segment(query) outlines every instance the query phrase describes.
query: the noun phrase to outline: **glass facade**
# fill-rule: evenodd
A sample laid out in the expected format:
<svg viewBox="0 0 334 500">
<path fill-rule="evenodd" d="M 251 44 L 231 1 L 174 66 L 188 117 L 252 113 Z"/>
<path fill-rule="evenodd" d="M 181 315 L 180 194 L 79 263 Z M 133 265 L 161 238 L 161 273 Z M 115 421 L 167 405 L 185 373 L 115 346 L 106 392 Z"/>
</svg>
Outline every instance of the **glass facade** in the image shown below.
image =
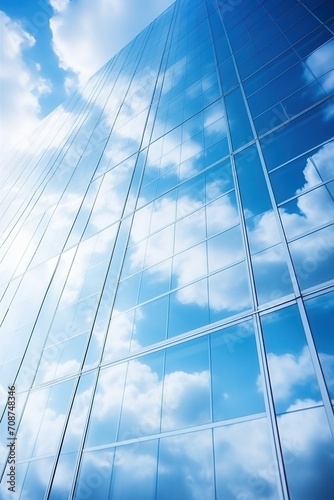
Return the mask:
<svg viewBox="0 0 334 500">
<path fill-rule="evenodd" d="M 14 498 L 8 489 L 7 386 L 16 386 L 16 499 L 208 500 L 331 500 L 334 496 L 334 103 L 334 3 L 330 0 L 178 0 L 46 119 L 30 139 L 29 148 L 6 159 L 1 178 L 1 303 L 0 366 L 1 438 L 0 449 L 1 499 Z"/>
</svg>

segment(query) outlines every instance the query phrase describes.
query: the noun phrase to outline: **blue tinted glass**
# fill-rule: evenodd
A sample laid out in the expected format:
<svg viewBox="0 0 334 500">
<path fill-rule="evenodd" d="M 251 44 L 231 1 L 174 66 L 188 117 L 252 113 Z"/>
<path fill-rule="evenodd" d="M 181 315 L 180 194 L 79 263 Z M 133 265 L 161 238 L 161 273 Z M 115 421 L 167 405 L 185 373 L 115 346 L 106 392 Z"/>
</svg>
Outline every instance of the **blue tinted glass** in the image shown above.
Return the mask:
<svg viewBox="0 0 334 500">
<path fill-rule="evenodd" d="M 157 493 L 156 498 L 163 500 L 177 499 L 181 498 L 185 500 L 195 500 L 198 498 L 214 498 L 215 494 L 214 483 L 214 472 L 213 457 L 212 434 L 210 430 L 205 430 L 200 432 L 194 432 L 178 436 L 168 437 L 161 439 L 159 449 L 158 477 L 157 482 Z"/>
<path fill-rule="evenodd" d="M 181 344 L 177 345 L 166 350 L 165 371 L 163 393 L 163 401 L 161 427 L 163 431 L 211 422 L 210 381 L 209 355 L 208 338 L 204 337 Z"/>
<path fill-rule="evenodd" d="M 42 469 L 48 478 L 51 473 L 53 462 L 53 458 L 47 458 L 41 460 L 30 462 L 28 466 L 23 485 L 24 494 L 29 495 L 30 498 L 36 496 L 39 498 L 43 498 L 46 493 L 47 485 L 46 481 L 43 478 L 40 473 Z"/>
<path fill-rule="evenodd" d="M 214 420 L 222 420 L 244 416 L 264 411 L 264 406 L 263 397 L 259 390 L 259 386 L 260 374 L 255 339 L 254 330 L 252 322 L 245 322 L 215 333 L 210 336 L 211 350 L 212 378 L 213 392 L 213 408 Z"/>
<path fill-rule="evenodd" d="M 214 322 L 228 317 L 251 308 L 252 304 L 250 293 L 247 271 L 245 262 L 242 262 L 212 275 L 208 278 L 209 286 L 210 314 L 210 322 Z"/>
<path fill-rule="evenodd" d="M 281 440 L 283 448 L 283 453 L 291 500 L 298 500 L 302 498 L 306 500 L 311 500 L 320 494 L 320 498 L 330 499 L 334 488 L 334 480 L 332 472 L 334 464 L 334 450 L 333 441 L 324 409 L 322 407 L 281 415 L 278 419 L 278 423 Z M 303 470 L 303 479 L 301 479 L 300 471 Z M 298 433 L 298 440 L 294 439 Z"/>
<path fill-rule="evenodd" d="M 270 174 L 270 178 L 277 203 L 280 203 L 296 195 L 301 189 L 312 187 L 320 183 L 321 179 L 317 171 L 311 158 L 310 159 L 308 154 L 307 156 L 303 156 L 279 169 L 275 170 Z"/>
<path fill-rule="evenodd" d="M 235 156 L 236 166 L 244 213 L 247 218 L 253 216 L 272 208 L 262 168 L 257 150 L 255 144 Z"/>
<path fill-rule="evenodd" d="M 96 390 L 86 440 L 86 447 L 88 447 L 115 442 L 122 401 L 127 366 L 127 362 L 122 364 L 110 367 L 101 371 Z M 113 398 L 108 397 L 112 392 Z"/>
<path fill-rule="evenodd" d="M 164 352 L 161 351 L 147 356 L 138 358 L 129 362 L 126 378 L 122 406 L 118 435 L 118 441 L 121 441 L 150 434 L 158 433 L 160 429 L 161 402 L 162 394 L 162 378 L 163 370 Z"/>
<path fill-rule="evenodd" d="M 296 306 L 291 306 L 269 314 L 263 315 L 261 321 L 263 330 L 272 389 L 277 413 L 285 412 L 317 405 L 321 402 L 321 398 L 302 323 Z"/>
<path fill-rule="evenodd" d="M 219 67 L 220 76 L 224 93 L 226 94 L 238 85 L 238 81 L 235 69 L 232 58 L 228 58 L 227 60 L 222 63 Z"/>
<path fill-rule="evenodd" d="M 167 318 L 169 302 L 169 296 L 164 296 L 146 304 L 142 305 L 136 309 L 133 332 L 130 349 L 134 351 L 151 344 L 164 340 L 166 336 L 167 324 Z"/>
<path fill-rule="evenodd" d="M 244 83 L 244 89 L 248 97 L 250 95 L 268 83 L 275 78 L 280 75 L 294 64 L 299 61 L 298 57 L 295 52 L 291 48 L 279 56 L 266 67 L 266 71 L 259 71 L 247 79 Z"/>
<path fill-rule="evenodd" d="M 334 399 L 334 381 L 333 377 L 334 367 L 334 348 L 333 335 L 334 313 L 334 294 L 333 293 L 328 293 L 306 301 L 305 305 L 313 336 L 322 368 L 327 384 L 328 390 L 332 399 Z"/>
<path fill-rule="evenodd" d="M 122 500 L 126 498 L 135 498 L 139 500 L 155 500 L 155 494 L 156 473 L 157 465 L 157 456 L 158 444 L 156 440 L 146 442 L 133 444 L 116 448 L 112 474 L 110 491 L 103 494 L 100 493 L 100 498 L 111 498 L 117 500 Z M 143 474 L 137 465 L 141 463 L 145 471 Z"/>
<path fill-rule="evenodd" d="M 310 149 L 327 140 L 332 138 L 333 120 L 333 103 L 329 100 L 297 118 L 287 125 L 271 134 L 270 139 L 261 141 L 264 156 L 268 170 L 272 169 L 300 154 Z"/>
<path fill-rule="evenodd" d="M 334 226 L 330 226 L 292 242 L 289 246 L 297 277 L 300 286 L 303 290 L 328 281 L 334 278 L 334 257 L 333 252 Z"/>
<path fill-rule="evenodd" d="M 293 289 L 285 256 L 282 245 L 275 245 L 275 246 L 258 253 L 252 257 L 252 263 L 258 304 L 262 304 L 276 300 L 282 297 L 293 293 Z"/>
<path fill-rule="evenodd" d="M 278 500 L 279 496 L 276 485 L 277 469 L 272 454 L 268 421 L 261 419 L 214 428 L 214 442 L 216 473 L 216 485 L 218 498 L 247 498 L 251 500 L 265 499 Z M 225 467 L 225 460 L 228 456 L 228 467 Z M 270 464 L 270 473 L 267 465 Z M 247 477 L 246 481 L 240 480 Z M 257 452 L 254 454 L 255 448 Z"/>
<path fill-rule="evenodd" d="M 81 460 L 81 464 L 75 490 L 75 498 L 87 498 L 88 500 L 92 500 L 98 498 L 109 498 L 109 493 L 111 477 L 111 473 L 114 459 L 114 449 L 109 450 L 100 450 L 84 453 Z"/>
<path fill-rule="evenodd" d="M 233 148 L 236 149 L 249 142 L 253 139 L 253 135 L 248 116 L 246 110 L 244 101 L 240 89 L 238 88 L 226 96 L 225 100 L 228 119 L 229 124 L 231 133 Z"/>
<path fill-rule="evenodd" d="M 309 35 L 305 37 L 294 45 L 294 49 L 301 58 L 303 58 L 311 54 L 313 51 L 332 38 L 332 34 L 324 26 L 320 26 L 314 30 Z"/>
<path fill-rule="evenodd" d="M 310 83 L 305 87 L 302 88 L 283 101 L 282 104 L 287 115 L 291 118 L 296 114 L 300 112 L 326 97 L 326 94 L 323 90 L 318 82 L 315 81 Z"/>
<path fill-rule="evenodd" d="M 60 498 L 64 498 L 69 496 L 70 494 L 72 479 L 75 471 L 75 467 L 77 458 L 77 453 L 69 453 L 60 455 L 59 459 L 58 459 L 56 472 L 52 484 L 52 489 L 49 498 L 52 500 L 57 500 Z M 68 481 L 64 482 L 64 477 L 66 477 Z"/>
<path fill-rule="evenodd" d="M 273 209 L 247 219 L 246 222 L 247 233 L 251 254 L 254 254 L 273 246 L 281 241 L 279 233 L 275 213 L 274 215 Z"/>
</svg>

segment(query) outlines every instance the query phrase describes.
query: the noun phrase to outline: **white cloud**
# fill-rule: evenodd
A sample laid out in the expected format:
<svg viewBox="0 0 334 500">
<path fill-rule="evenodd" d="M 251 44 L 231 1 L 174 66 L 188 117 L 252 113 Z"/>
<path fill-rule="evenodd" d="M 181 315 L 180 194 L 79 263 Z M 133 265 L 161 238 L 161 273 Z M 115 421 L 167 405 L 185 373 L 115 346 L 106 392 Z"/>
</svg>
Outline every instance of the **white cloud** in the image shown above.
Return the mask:
<svg viewBox="0 0 334 500">
<path fill-rule="evenodd" d="M 306 345 L 298 356 L 290 353 L 286 353 L 281 355 L 277 355 L 272 353 L 268 353 L 268 360 L 270 371 L 271 382 L 275 399 L 278 402 L 284 401 L 290 403 L 291 403 L 291 398 L 296 387 L 301 386 L 312 385 L 315 379 L 314 368 L 310 356 L 308 347 Z M 258 387 L 261 391 L 261 379 L 259 376 L 258 383 Z"/>
<path fill-rule="evenodd" d="M 59 13 L 65 10 L 70 2 L 70 0 L 50 0 L 50 4 L 56 13 Z"/>
<path fill-rule="evenodd" d="M 322 81 L 322 83 L 327 91 L 333 91 L 334 85 L 333 74 L 328 72 L 333 69 L 334 45 L 333 39 L 314 51 L 306 60 L 307 65 L 309 66 L 315 76 L 319 78 L 327 73 L 325 77 Z"/>
<path fill-rule="evenodd" d="M 171 4 L 172 0 L 144 0 L 140 4 L 135 0 L 130 0 L 126 2 L 119 0 L 100 0 L 92 2 L 88 0 L 81 0 L 73 3 L 67 0 L 52 0 L 52 5 L 56 13 L 50 20 L 50 26 L 52 31 L 54 52 L 58 55 L 60 68 L 71 71 L 79 76 L 80 81 L 84 81 L 94 73 L 166 8 Z"/>
<path fill-rule="evenodd" d="M 206 215 L 203 207 L 203 203 L 187 195 L 179 198 L 177 205 L 177 211 L 180 216 L 189 215 L 176 222 L 174 252 L 180 252 L 173 260 L 173 274 L 179 287 L 183 287 L 189 283 L 206 274 L 207 270 L 206 244 L 200 244 L 206 238 L 206 217 L 209 222 L 209 230 L 211 234 L 216 234 L 238 223 L 239 219 L 237 210 L 228 194 L 223 196 L 206 206 Z M 133 272 L 140 270 L 144 264 L 157 279 L 156 268 L 151 267 L 173 255 L 173 225 L 167 226 L 175 216 L 175 200 L 167 195 L 159 202 L 154 204 L 151 220 L 157 225 L 153 228 L 168 226 L 148 238 L 147 244 L 141 241 L 145 232 L 141 220 L 146 225 L 150 218 L 152 206 L 148 206 L 142 209 L 132 231 L 132 242 L 137 244 L 133 246 L 128 258 L 129 269 Z M 243 309 L 249 305 L 249 293 L 246 275 L 241 272 L 239 267 L 233 267 L 224 271 L 224 277 L 215 274 L 211 279 L 209 287 L 210 291 L 210 306 L 217 311 L 224 309 L 231 311 Z M 219 238 L 209 240 L 210 262 L 210 271 L 214 271 L 243 259 L 244 253 L 238 226 L 223 245 Z M 191 285 L 180 289 L 177 294 L 177 299 L 184 304 L 195 304 L 201 307 L 207 304 L 207 288 L 199 281 Z M 169 267 L 158 267 L 159 279 L 168 279 L 169 273 Z"/>
<path fill-rule="evenodd" d="M 215 430 L 215 440 L 217 487 L 219 494 L 222 498 L 231 498 L 253 500 L 264 498 L 273 500 L 277 498 L 276 489 L 277 466 L 273 459 L 270 447 L 269 436 L 265 421 L 261 420 L 254 420 L 240 424 L 224 426 Z"/>
<path fill-rule="evenodd" d="M 40 123 L 40 108 L 39 97 L 51 90 L 50 82 L 41 76 L 39 65 L 29 65 L 25 59 L 25 52 L 32 48 L 35 43 L 35 38 L 25 31 L 20 23 L 13 20 L 3 12 L 0 11 L 0 23 L 2 36 L 0 49 L 1 69 L 0 89 L 1 95 L 5 97 L 1 99 L 1 149 L 2 155 L 7 152 L 16 144 L 30 133 Z"/>
<path fill-rule="evenodd" d="M 310 159 L 307 160 L 307 164 L 304 171 L 306 182 L 307 180 L 305 187 L 307 188 L 309 183 L 311 186 L 312 177 L 311 179 L 310 163 L 315 164 L 322 177 L 325 181 L 329 180 L 334 177 L 334 140 L 322 146 L 317 153 L 312 155 L 312 160 Z"/>
</svg>

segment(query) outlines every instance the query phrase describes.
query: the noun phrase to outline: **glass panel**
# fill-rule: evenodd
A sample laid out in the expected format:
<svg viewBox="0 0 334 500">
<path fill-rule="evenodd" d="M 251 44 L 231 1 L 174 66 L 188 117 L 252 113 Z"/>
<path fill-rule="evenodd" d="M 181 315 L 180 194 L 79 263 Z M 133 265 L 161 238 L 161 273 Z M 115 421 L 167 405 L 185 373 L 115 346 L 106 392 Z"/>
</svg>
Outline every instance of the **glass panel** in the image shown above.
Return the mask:
<svg viewBox="0 0 334 500">
<path fill-rule="evenodd" d="M 259 156 L 255 144 L 236 155 L 235 159 L 238 178 L 244 213 L 246 218 L 253 216 L 271 209 L 272 208 Z"/>
<path fill-rule="evenodd" d="M 273 189 L 277 203 L 281 203 L 286 200 L 294 196 L 300 192 L 300 190 L 310 188 L 321 183 L 321 179 L 312 159 L 313 158 L 307 155 L 297 159 L 289 163 L 283 167 L 273 171 L 270 175 Z"/>
<path fill-rule="evenodd" d="M 334 67 L 333 59 L 334 51 L 334 40 L 331 40 L 317 49 L 307 58 L 306 62 L 312 71 L 314 75 L 318 78 L 320 77 L 329 71 Z"/>
<path fill-rule="evenodd" d="M 235 227 L 209 239 L 207 243 L 208 249 L 208 260 L 209 272 L 212 272 L 232 264 L 238 261 L 246 259 L 240 227 L 239 225 Z"/>
<path fill-rule="evenodd" d="M 118 441 L 122 441 L 128 439 L 145 435 L 158 433 L 160 429 L 161 403 L 162 393 L 162 374 L 163 368 L 164 352 L 158 352 L 150 355 L 133 360 L 129 362 L 122 405 L 122 410 L 118 437 Z"/>
<path fill-rule="evenodd" d="M 135 311 L 133 310 L 121 315 L 116 315 L 117 311 L 114 309 L 114 316 L 111 320 L 107 331 L 107 335 L 104 350 L 103 361 L 105 362 L 117 359 L 128 354 L 133 331 L 133 327 Z M 101 349 L 101 343 L 103 342 L 103 338 L 97 338 Z"/>
<path fill-rule="evenodd" d="M 329 429 L 328 422 L 323 407 L 320 407 L 298 412 L 282 415 L 278 419 L 278 425 L 283 449 L 283 453 L 291 500 L 312 500 L 315 498 L 331 499 L 334 488 L 334 478 L 332 473 L 334 466 L 334 450 L 333 439 Z"/>
<path fill-rule="evenodd" d="M 147 301 L 152 299 L 169 291 L 170 288 L 171 270 L 172 259 L 167 259 L 167 260 L 143 271 L 142 276 L 140 287 L 139 296 L 139 303 Z"/>
<path fill-rule="evenodd" d="M 142 500 L 154 500 L 155 498 L 158 441 L 154 440 L 116 448 L 114 462 L 112 477 L 112 481 L 109 495 L 98 498 L 111 498 L 115 500 L 135 499 Z"/>
<path fill-rule="evenodd" d="M 141 273 L 140 273 L 119 283 L 115 300 L 115 309 L 119 312 L 125 311 L 137 305 L 138 300 L 138 296 L 141 279 Z"/>
<path fill-rule="evenodd" d="M 32 456 L 37 457 L 56 453 L 61 437 L 74 384 L 74 380 L 70 380 L 42 390 L 31 392 L 27 402 L 17 435 L 17 440 L 21 439 L 25 446 L 20 448 L 20 459 L 22 460 Z"/>
<path fill-rule="evenodd" d="M 253 135 L 248 116 L 246 110 L 244 101 L 239 87 L 226 96 L 225 100 L 228 118 L 232 139 L 233 149 L 237 149 L 243 145 L 249 142 L 253 139 Z"/>
<path fill-rule="evenodd" d="M 332 139 L 332 130 L 333 126 L 332 121 L 334 104 L 330 101 L 326 101 L 318 106 L 295 119 L 285 126 L 272 133 L 269 140 L 265 137 L 261 142 L 262 148 L 268 171 L 282 164 L 327 140 Z"/>
<path fill-rule="evenodd" d="M 253 323 L 248 321 L 217 332 L 211 335 L 211 351 L 214 421 L 222 420 L 244 416 L 264 411 L 264 405 L 263 396 L 259 390 L 260 382 L 260 376 L 258 359 L 256 347 Z"/>
<path fill-rule="evenodd" d="M 225 94 L 229 92 L 231 90 L 238 85 L 238 80 L 237 78 L 235 69 L 232 58 L 228 58 L 227 60 L 222 63 L 219 67 L 219 71 L 221 79 L 223 90 Z"/>
<path fill-rule="evenodd" d="M 57 500 L 62 499 L 69 498 L 74 474 L 77 457 L 77 453 L 69 453 L 60 455 L 55 473 L 52 484 L 52 488 L 50 493 L 49 500 Z"/>
<path fill-rule="evenodd" d="M 200 209 L 184 218 L 178 221 L 175 225 L 175 252 L 177 253 L 190 247 L 204 240 L 206 235 L 205 209 Z M 188 201 L 192 203 L 192 199 Z"/>
<path fill-rule="evenodd" d="M 173 266 L 172 287 L 180 287 L 207 274 L 207 258 L 206 243 L 204 242 L 180 253 L 173 258 Z"/>
<path fill-rule="evenodd" d="M 133 333 L 133 337 L 131 343 L 130 351 L 135 351 L 144 347 L 155 343 L 164 340 L 166 336 L 168 307 L 169 303 L 169 297 L 165 296 L 141 306 L 136 309 Z"/>
<path fill-rule="evenodd" d="M 213 470 L 213 461 L 212 438 L 211 429 L 199 432 L 195 432 L 183 435 L 161 439 L 159 449 L 158 481 L 157 482 L 157 498 L 161 500 L 181 499 L 184 500 L 211 499 L 215 498 Z"/>
<path fill-rule="evenodd" d="M 321 283 L 325 283 L 334 278 L 334 256 L 333 252 L 334 232 L 334 225 L 326 228 L 299 239 L 293 242 L 289 245 L 298 281 L 301 288 L 303 290 Z"/>
<path fill-rule="evenodd" d="M 334 220 L 334 204 L 333 200 L 324 186 L 321 186 L 285 204 L 280 207 L 280 213 L 284 228 L 288 239 L 291 239 Z"/>
<path fill-rule="evenodd" d="M 326 380 L 329 393 L 331 398 L 334 400 L 334 344 L 333 339 L 334 309 L 334 293 L 332 292 L 314 298 L 309 300 L 305 301 L 305 305 L 313 336 L 324 375 Z"/>
<path fill-rule="evenodd" d="M 36 374 L 34 385 L 37 385 L 70 375 L 79 372 L 85 352 L 88 336 L 89 333 L 77 336 L 69 340 L 48 348 L 43 351 L 42 358 Z"/>
<path fill-rule="evenodd" d="M 208 348 L 208 338 L 204 337 L 181 344 L 172 347 L 166 351 L 165 371 L 163 393 L 162 425 L 162 431 L 181 428 L 192 425 L 208 423 L 211 419 L 209 355 Z"/>
<path fill-rule="evenodd" d="M 224 193 L 234 188 L 234 184 L 232 175 L 231 166 L 230 160 L 229 159 L 215 166 L 206 171 L 205 175 L 206 181 L 206 200 L 207 202 L 211 201 L 219 196 Z"/>
<path fill-rule="evenodd" d="M 280 242 L 281 240 L 278 229 L 275 215 L 272 209 L 256 216 L 249 218 L 246 222 L 247 233 L 251 254 L 253 254 L 266 249 Z"/>
<path fill-rule="evenodd" d="M 276 300 L 286 295 L 293 294 L 293 289 L 284 251 L 282 245 L 280 244 L 260 252 L 252 256 L 252 261 L 254 277 L 258 302 L 260 304 Z"/>
<path fill-rule="evenodd" d="M 114 454 L 114 449 L 109 450 L 99 450 L 91 452 L 85 452 L 82 457 L 81 464 L 75 490 L 74 498 L 78 500 L 85 499 L 85 500 L 108 499 L 109 495 L 111 476 Z"/>
<path fill-rule="evenodd" d="M 321 401 L 321 397 L 304 331 L 297 306 L 291 306 L 275 312 L 261 316 L 261 321 L 266 349 L 273 394 L 277 413 L 281 413 L 318 405 Z"/>
<path fill-rule="evenodd" d="M 23 485 L 23 492 L 19 498 L 44 498 L 48 484 L 48 480 L 51 474 L 54 458 L 48 458 L 46 459 L 34 461 L 29 463 L 27 471 Z"/>
<path fill-rule="evenodd" d="M 168 227 L 149 237 L 147 241 L 147 246 L 145 260 L 145 266 L 151 266 L 158 263 L 172 256 L 173 252 L 174 232 L 174 224 Z"/>
<path fill-rule="evenodd" d="M 208 289 L 207 278 L 206 278 L 184 287 L 175 292 L 170 294 L 169 318 L 168 325 L 168 338 L 200 327 L 209 323 L 208 294 Z"/>
<path fill-rule="evenodd" d="M 92 372 L 82 375 L 77 389 L 67 425 L 61 450 L 64 455 L 64 462 L 67 463 L 67 457 L 71 462 L 70 456 L 72 456 L 69 452 L 75 451 L 79 450 L 83 434 L 85 427 L 86 419 L 88 415 L 89 409 L 88 401 L 90 401 L 96 374 Z"/>
<path fill-rule="evenodd" d="M 114 442 L 116 438 L 116 434 L 118 425 L 121 407 L 127 366 L 127 362 L 102 370 L 101 370 L 97 386 L 89 422 L 85 446 L 90 447 Z"/>
<path fill-rule="evenodd" d="M 278 500 L 280 497 L 277 490 L 278 471 L 271 447 L 268 425 L 266 419 L 261 419 L 222 427 L 214 429 L 214 442 L 216 473 L 216 482 L 217 498 L 232 500 L 237 499 L 257 500 L 261 499 L 270 500 Z"/>
<path fill-rule="evenodd" d="M 246 264 L 242 262 L 209 277 L 209 293 L 210 315 L 210 323 L 251 308 L 252 303 L 250 294 Z"/>
<path fill-rule="evenodd" d="M 236 198 L 235 192 L 233 191 L 227 194 L 208 204 L 205 209 L 206 211 L 207 235 L 209 237 L 213 235 L 239 223 L 239 213 Z"/>
</svg>

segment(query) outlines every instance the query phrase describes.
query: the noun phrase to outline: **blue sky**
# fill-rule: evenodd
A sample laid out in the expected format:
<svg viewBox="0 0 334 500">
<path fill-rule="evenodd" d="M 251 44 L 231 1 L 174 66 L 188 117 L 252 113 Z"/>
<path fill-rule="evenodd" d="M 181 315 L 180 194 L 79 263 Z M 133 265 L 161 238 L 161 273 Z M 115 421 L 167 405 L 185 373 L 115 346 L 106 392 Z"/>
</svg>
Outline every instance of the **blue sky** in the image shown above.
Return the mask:
<svg viewBox="0 0 334 500">
<path fill-rule="evenodd" d="M 5 152 L 30 133 L 47 114 L 63 101 L 72 92 L 149 23 L 171 4 L 174 0 L 93 0 L 28 0 L 0 0 L 1 44 L 0 60 L 1 66 L 1 120 L 0 125 L 1 140 L 0 145 L 1 151 Z"/>
</svg>

